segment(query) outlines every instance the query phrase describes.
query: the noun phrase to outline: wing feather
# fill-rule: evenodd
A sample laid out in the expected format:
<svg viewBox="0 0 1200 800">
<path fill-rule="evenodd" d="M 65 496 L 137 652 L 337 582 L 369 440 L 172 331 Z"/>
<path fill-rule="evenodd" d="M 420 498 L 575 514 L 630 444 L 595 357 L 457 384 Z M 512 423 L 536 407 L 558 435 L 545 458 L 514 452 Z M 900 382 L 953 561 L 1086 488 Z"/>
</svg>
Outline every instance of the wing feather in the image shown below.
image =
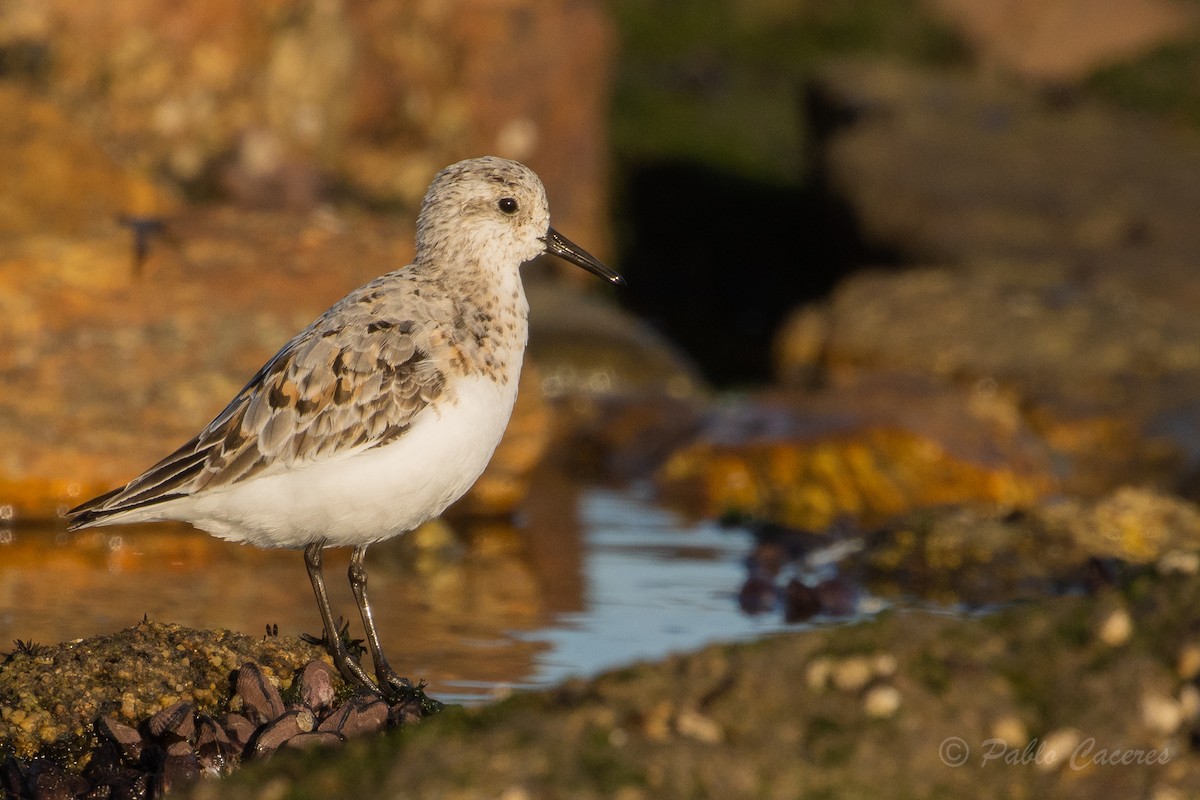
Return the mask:
<svg viewBox="0 0 1200 800">
<path fill-rule="evenodd" d="M 419 328 L 410 320 L 382 318 L 377 308 L 355 313 L 364 304 L 354 296 L 373 288 L 370 283 L 326 313 L 276 354 L 202 432 L 124 487 L 83 504 L 67 513 L 73 528 L 95 524 L 110 516 L 205 490 L 217 489 L 394 441 L 408 429 L 419 414 L 445 392 L 446 378 L 422 343 Z"/>
</svg>

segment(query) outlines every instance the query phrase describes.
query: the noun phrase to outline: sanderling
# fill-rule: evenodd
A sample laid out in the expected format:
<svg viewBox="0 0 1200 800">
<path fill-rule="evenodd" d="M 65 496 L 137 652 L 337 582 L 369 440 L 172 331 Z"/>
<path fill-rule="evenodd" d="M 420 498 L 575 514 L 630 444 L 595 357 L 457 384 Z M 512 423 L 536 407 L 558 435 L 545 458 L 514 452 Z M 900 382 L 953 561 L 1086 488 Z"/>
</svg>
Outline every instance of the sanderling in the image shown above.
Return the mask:
<svg viewBox="0 0 1200 800">
<path fill-rule="evenodd" d="M 301 548 L 323 621 L 325 642 L 340 672 L 350 681 L 391 695 L 412 686 L 391 669 L 382 651 L 368 598 L 364 558 L 368 545 L 403 533 L 440 514 L 475 482 L 494 453 L 511 415 L 527 338 L 528 307 L 518 267 L 542 253 L 552 253 L 618 285 L 622 277 L 551 228 L 545 191 L 535 172 L 513 161 L 486 157 L 456 163 L 437 174 L 426 194 L 417 220 L 415 261 L 352 291 L 286 344 L 197 436 L 131 482 L 66 512 L 72 528 L 166 520 L 185 521 L 220 538 L 267 547 Z M 353 546 L 348 574 L 373 658 L 376 684 L 348 651 L 330 609 L 322 571 L 322 550 L 334 546 Z"/>
</svg>

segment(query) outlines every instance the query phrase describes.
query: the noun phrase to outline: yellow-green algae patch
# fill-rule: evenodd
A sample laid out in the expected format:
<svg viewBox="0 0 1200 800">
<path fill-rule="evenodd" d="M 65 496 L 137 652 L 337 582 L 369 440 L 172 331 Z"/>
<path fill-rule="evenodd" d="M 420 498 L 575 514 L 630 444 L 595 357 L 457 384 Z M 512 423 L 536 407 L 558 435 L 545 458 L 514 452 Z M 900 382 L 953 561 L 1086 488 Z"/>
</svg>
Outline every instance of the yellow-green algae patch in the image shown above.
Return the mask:
<svg viewBox="0 0 1200 800">
<path fill-rule="evenodd" d="M 231 674 L 248 660 L 259 664 L 265 676 L 283 690 L 290 688 L 294 675 L 310 661 L 326 657 L 323 650 L 294 637 L 254 637 L 222 630 L 196 630 L 178 625 L 145 622 L 115 633 L 49 646 L 20 646 L 0 663 L 0 754 L 26 758 L 51 753 L 65 766 L 81 767 L 96 743 L 94 724 L 99 717 L 112 716 L 133 726 L 163 708 L 180 701 L 192 702 L 198 711 L 216 715 L 228 709 L 232 693 Z"/>
</svg>

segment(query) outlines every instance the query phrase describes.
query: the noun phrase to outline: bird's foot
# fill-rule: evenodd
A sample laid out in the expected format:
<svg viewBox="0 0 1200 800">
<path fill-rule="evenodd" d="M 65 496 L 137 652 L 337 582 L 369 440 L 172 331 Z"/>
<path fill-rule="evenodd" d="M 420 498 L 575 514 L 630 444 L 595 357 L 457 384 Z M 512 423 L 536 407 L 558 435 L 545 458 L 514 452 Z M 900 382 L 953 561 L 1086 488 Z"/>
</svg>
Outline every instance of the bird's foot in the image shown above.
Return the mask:
<svg viewBox="0 0 1200 800">
<path fill-rule="evenodd" d="M 322 636 L 317 636 L 307 633 L 300 633 L 299 638 L 307 643 L 324 648 L 336 659 L 336 651 L 340 649 L 356 660 L 367 652 L 363 639 L 353 638 L 350 634 L 350 622 L 339 617 L 335 626 L 337 630 L 336 641 L 331 641 L 328 632 L 323 632 Z"/>
<path fill-rule="evenodd" d="M 422 681 L 415 685 L 407 678 L 400 676 L 385 664 L 376 668 L 376 677 L 381 694 L 386 701 L 393 705 L 407 703 L 416 703 L 420 709 L 422 717 L 442 711 L 443 706 L 441 702 L 427 696 L 424 689 L 427 684 Z"/>
<path fill-rule="evenodd" d="M 336 625 L 337 632 L 332 641 L 329 635 L 318 637 L 303 633 L 299 637 L 308 643 L 323 647 L 331 656 L 337 669 L 347 683 L 383 697 L 382 692 L 360 664 L 360 657 L 366 652 L 362 640 L 351 638 L 349 631 L 349 623 L 339 619 Z"/>
<path fill-rule="evenodd" d="M 411 694 L 415 688 L 413 684 L 408 678 L 399 676 L 394 670 L 387 666 L 376 669 L 376 678 L 380 687 L 401 694 L 406 693 Z"/>
</svg>

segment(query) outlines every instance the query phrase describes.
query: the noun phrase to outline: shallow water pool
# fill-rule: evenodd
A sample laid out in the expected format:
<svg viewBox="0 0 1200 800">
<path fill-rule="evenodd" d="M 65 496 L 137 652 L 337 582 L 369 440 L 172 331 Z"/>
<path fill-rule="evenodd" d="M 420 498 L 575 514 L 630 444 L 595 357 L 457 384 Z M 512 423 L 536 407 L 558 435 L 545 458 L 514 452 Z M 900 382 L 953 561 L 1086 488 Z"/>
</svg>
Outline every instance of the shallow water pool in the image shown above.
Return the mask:
<svg viewBox="0 0 1200 800">
<path fill-rule="evenodd" d="M 518 524 L 487 522 L 432 526 L 403 538 L 371 547 L 367 560 L 376 615 L 389 659 L 402 673 L 429 681 L 431 694 L 452 702 L 478 702 L 514 689 L 549 685 L 571 675 L 587 676 L 614 666 L 720 641 L 750 638 L 786 628 L 778 614 L 751 616 L 740 611 L 736 594 L 746 575 L 744 559 L 753 541 L 746 530 L 689 522 L 656 506 L 641 493 L 564 485 L 545 486 Z M 158 621 L 260 634 L 277 624 L 281 634 L 319 633 L 319 619 L 299 552 L 268 551 L 223 542 L 183 526 L 149 524 L 69 534 L 62 528 L 12 528 L 0 536 L 0 643 L 17 639 L 47 643 L 106 633 L 135 624 L 145 616 Z M 349 552 L 334 549 L 326 558 L 326 574 L 336 611 L 352 616 L 355 610 L 343 575 Z"/>
</svg>

